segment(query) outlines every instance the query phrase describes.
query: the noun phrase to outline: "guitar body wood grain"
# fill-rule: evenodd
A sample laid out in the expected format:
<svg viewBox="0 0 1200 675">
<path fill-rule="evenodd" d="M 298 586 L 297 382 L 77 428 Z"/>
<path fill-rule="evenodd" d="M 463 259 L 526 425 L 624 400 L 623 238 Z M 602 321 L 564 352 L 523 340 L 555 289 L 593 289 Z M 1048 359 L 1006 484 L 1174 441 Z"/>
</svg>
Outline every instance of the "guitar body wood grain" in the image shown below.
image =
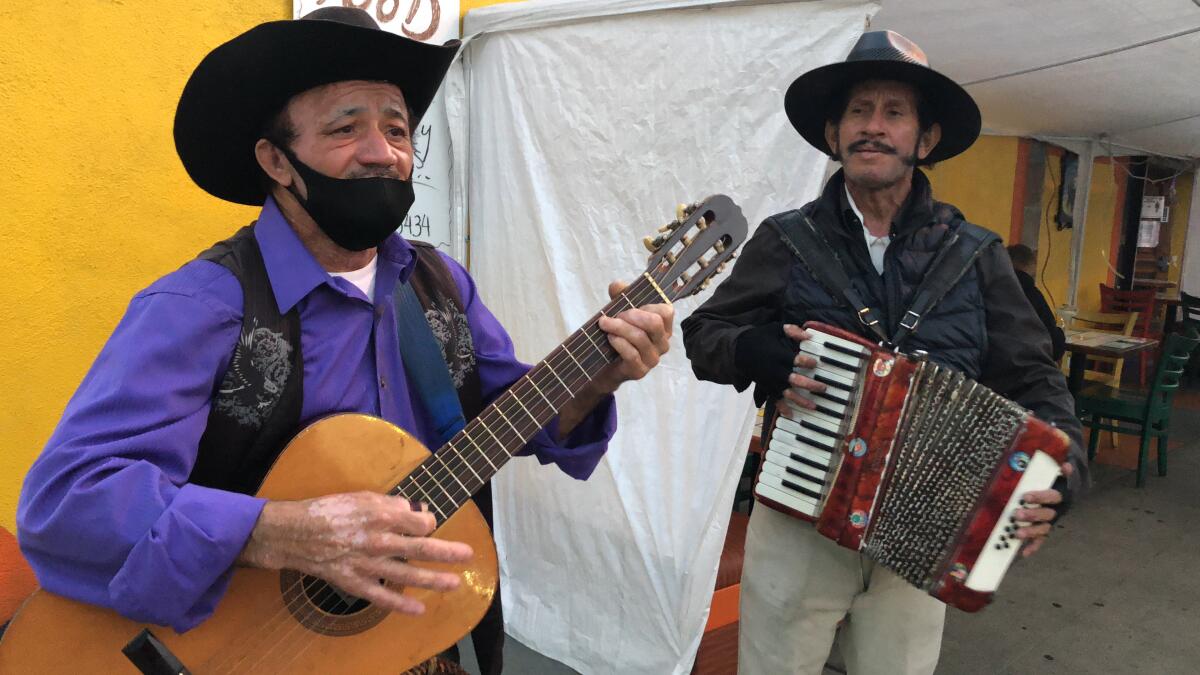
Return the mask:
<svg viewBox="0 0 1200 675">
<path fill-rule="evenodd" d="M 467 565 L 420 563 L 431 568 L 459 571 L 463 582 L 454 592 L 441 593 L 420 589 L 406 591 L 427 605 L 423 616 L 378 613 L 371 608 L 341 616 L 323 612 L 291 582 L 281 583 L 281 572 L 243 568 L 235 568 L 230 587 L 213 616 L 193 630 L 180 635 L 167 627 L 139 624 L 103 608 L 76 602 L 46 591 L 38 591 L 21 607 L 0 644 L 0 673 L 138 672 L 120 650 L 144 628 L 149 628 L 195 675 L 224 672 L 328 673 L 333 672 L 403 672 L 451 646 L 476 625 L 492 601 L 498 581 L 497 558 L 490 530 L 473 502 L 466 503 L 437 530 L 435 537 L 469 543 L 476 553 Z M 427 449 L 404 431 L 385 421 L 361 414 L 340 414 L 323 419 L 306 428 L 283 450 L 257 495 L 274 500 L 305 499 L 328 494 L 364 490 L 386 492 L 430 455 Z"/>
</svg>

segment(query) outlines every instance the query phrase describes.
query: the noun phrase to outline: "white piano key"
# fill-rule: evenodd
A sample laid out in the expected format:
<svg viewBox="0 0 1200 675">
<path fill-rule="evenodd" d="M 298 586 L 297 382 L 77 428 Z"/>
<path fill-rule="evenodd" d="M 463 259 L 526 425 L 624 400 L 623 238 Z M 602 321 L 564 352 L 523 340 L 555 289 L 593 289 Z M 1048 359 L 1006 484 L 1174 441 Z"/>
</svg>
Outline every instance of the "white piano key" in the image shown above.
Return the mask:
<svg viewBox="0 0 1200 675">
<path fill-rule="evenodd" d="M 868 355 L 856 356 L 843 353 L 813 340 L 806 340 L 799 343 L 799 350 L 818 359 L 818 368 L 834 372 L 850 378 L 855 378 L 857 373 L 868 359 Z M 849 367 L 844 369 L 840 364 Z"/>
<path fill-rule="evenodd" d="M 828 343 L 835 344 L 849 350 L 853 351 L 866 357 L 871 355 L 872 351 L 866 347 L 855 342 L 818 330 L 809 330 L 810 340 L 822 343 Z"/>
<path fill-rule="evenodd" d="M 787 471 L 785 467 L 769 462 L 764 462 L 762 466 L 762 471 L 759 476 L 760 482 L 766 475 L 774 476 L 793 485 L 797 486 L 817 495 L 823 495 L 823 490 L 822 485 L 805 477 Z M 820 502 L 819 498 L 806 494 L 802 491 L 797 494 L 813 499 L 815 502 Z M 789 486 L 783 485 L 784 489 Z"/>
<path fill-rule="evenodd" d="M 831 420 L 825 416 L 809 411 L 791 408 L 788 413 L 780 416 L 776 425 L 788 432 L 805 437 L 816 436 L 819 441 L 828 441 L 834 446 L 841 437 L 841 421 Z M 812 426 L 803 426 L 801 422 L 806 422 Z"/>
<path fill-rule="evenodd" d="M 793 372 L 818 381 L 823 381 L 818 376 L 826 378 L 844 386 L 839 387 L 826 381 L 822 382 L 843 396 L 849 396 L 847 389 L 854 389 L 856 385 L 855 379 L 851 373 L 822 364 L 818 364 L 815 368 L 794 367 Z"/>
<path fill-rule="evenodd" d="M 771 463 L 800 472 L 809 477 L 823 487 L 827 483 L 828 477 L 828 472 L 796 460 L 789 454 L 768 450 L 765 456 L 766 460 Z"/>
<path fill-rule="evenodd" d="M 843 420 L 841 416 L 830 414 L 831 410 L 808 410 L 785 400 L 780 402 L 778 408 L 783 415 L 795 421 L 808 420 L 817 420 L 832 428 L 840 430 Z M 822 408 L 827 408 L 824 402 L 816 399 Z"/>
<path fill-rule="evenodd" d="M 819 510 L 819 504 L 816 500 L 783 485 L 782 480 L 777 475 L 766 473 L 761 473 L 755 488 L 757 493 L 807 515 L 815 515 Z"/>
<path fill-rule="evenodd" d="M 1022 540 L 1016 539 L 1011 532 L 1004 532 L 1007 526 L 1018 527 L 1027 523 L 1010 520 L 1014 512 L 1021 508 L 1020 503 L 1023 495 L 1031 491 L 1049 489 L 1060 474 L 1060 465 L 1045 452 L 1036 452 L 1030 460 L 1021 478 L 1009 499 L 983 549 L 964 582 L 967 587 L 980 592 L 994 592 L 1020 549 Z"/>
<path fill-rule="evenodd" d="M 771 441 L 768 449 L 785 454 L 794 453 L 807 459 L 829 466 L 832 461 L 832 453 L 810 445 L 792 436 L 783 434 L 777 432 Z"/>
</svg>

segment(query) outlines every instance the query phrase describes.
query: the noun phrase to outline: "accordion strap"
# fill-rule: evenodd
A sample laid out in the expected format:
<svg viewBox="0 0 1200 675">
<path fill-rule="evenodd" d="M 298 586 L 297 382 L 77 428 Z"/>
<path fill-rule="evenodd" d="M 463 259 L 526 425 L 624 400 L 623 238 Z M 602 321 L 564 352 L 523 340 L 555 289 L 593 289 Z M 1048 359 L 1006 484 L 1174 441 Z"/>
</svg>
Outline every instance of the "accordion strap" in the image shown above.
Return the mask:
<svg viewBox="0 0 1200 675">
<path fill-rule="evenodd" d="M 889 337 L 873 309 L 868 306 L 854 289 L 839 257 L 808 215 L 802 211 L 795 211 L 799 218 L 772 219 L 768 220 L 778 231 L 783 242 L 818 282 L 835 298 L 840 296 L 855 311 L 859 321 L 881 341 L 895 347 L 901 346 L 917 328 L 921 320 L 961 278 L 979 256 L 984 247 L 997 238 L 990 232 L 963 222 L 944 240 L 894 334 Z"/>
<path fill-rule="evenodd" d="M 899 346 L 915 331 L 921 320 L 946 294 L 962 277 L 980 255 L 984 247 L 997 238 L 987 230 L 962 224 L 947 237 L 930 266 L 922 282 L 917 288 L 912 300 L 891 340 L 894 345 Z"/>
<path fill-rule="evenodd" d="M 800 218 L 771 219 L 766 222 L 773 224 L 779 233 L 783 242 L 800 261 L 819 284 L 833 297 L 841 297 L 855 310 L 860 322 L 883 342 L 890 342 L 875 313 L 854 289 L 837 254 L 817 229 L 811 218 L 801 210 L 793 212 Z"/>
</svg>

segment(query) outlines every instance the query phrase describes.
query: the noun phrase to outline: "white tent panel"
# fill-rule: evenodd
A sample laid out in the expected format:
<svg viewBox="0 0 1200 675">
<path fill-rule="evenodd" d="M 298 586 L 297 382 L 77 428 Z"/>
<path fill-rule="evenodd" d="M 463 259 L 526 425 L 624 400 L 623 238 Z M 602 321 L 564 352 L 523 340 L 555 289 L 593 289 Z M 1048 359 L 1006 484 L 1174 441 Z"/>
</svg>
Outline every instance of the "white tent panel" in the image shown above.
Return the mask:
<svg viewBox="0 0 1200 675">
<path fill-rule="evenodd" d="M 534 1 L 467 14 L 465 33 L 482 33 L 467 48 L 466 106 L 450 106 L 451 115 L 470 119 L 455 139 L 457 156 L 466 158 L 473 271 L 490 307 L 508 327 L 524 359 L 541 358 L 604 303 L 606 282 L 640 273 L 646 254 L 639 240 L 671 217 L 675 203 L 722 191 L 740 203 L 753 228 L 762 217 L 809 201 L 817 192 L 827 161 L 794 133 L 782 110 L 783 92 L 796 74 L 844 57 L 877 6 L 870 2 L 719 3 L 669 11 L 661 7 L 700 3 L 626 2 L 584 2 Z M 497 532 L 508 631 L 530 646 L 585 673 L 688 673 L 706 620 L 733 494 L 752 426 L 753 408 L 748 395 L 694 380 L 677 330 L 665 362 L 644 381 L 625 386 L 618 395 L 620 429 L 598 471 L 584 484 L 529 461 L 513 462 L 496 480 Z M 698 305 L 697 298 L 676 304 L 681 319 Z"/>
<path fill-rule="evenodd" d="M 937 68 L 962 84 L 1118 49 L 1178 32 L 1188 27 L 1200 25 L 1200 8 L 1187 0 L 1056 0 L 1050 3 L 1043 0 L 885 0 L 871 28 L 895 30 L 919 43 Z"/>
<path fill-rule="evenodd" d="M 1014 95 L 1012 81 L 1006 78 L 970 86 L 970 91 L 987 114 L 990 127 L 1038 133 L 1056 133 L 1066 135 L 1090 135 L 1100 129 L 1117 136 L 1124 130 L 1134 130 L 1156 123 L 1180 118 L 1197 112 L 1188 98 L 1173 94 L 1192 87 L 1197 73 L 1186 67 L 1160 67 L 1165 63 L 1180 64 L 1200 53 L 1199 33 L 1098 59 L 1081 62 L 1019 76 L 1021 94 Z M 1114 86 L 1121 88 L 1118 96 L 1107 90 Z"/>
<path fill-rule="evenodd" d="M 1195 158 L 1200 157 L 1200 112 L 1188 118 L 1173 122 L 1169 122 L 1138 130 L 1121 133 L 1118 138 L 1128 145 L 1139 148 L 1161 147 L 1173 149 L 1172 155 Z"/>
</svg>

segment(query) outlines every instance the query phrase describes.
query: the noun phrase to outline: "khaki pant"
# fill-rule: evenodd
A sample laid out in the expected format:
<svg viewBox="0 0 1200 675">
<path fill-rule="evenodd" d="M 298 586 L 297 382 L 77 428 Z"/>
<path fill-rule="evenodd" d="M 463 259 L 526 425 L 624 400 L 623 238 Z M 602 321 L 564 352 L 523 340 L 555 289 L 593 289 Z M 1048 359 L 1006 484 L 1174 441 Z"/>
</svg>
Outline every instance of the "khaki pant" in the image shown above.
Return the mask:
<svg viewBox="0 0 1200 675">
<path fill-rule="evenodd" d="M 938 661 L 946 606 L 858 554 L 820 535 L 811 523 L 787 516 L 757 503 L 753 510 L 747 534 L 741 588 L 739 642 L 739 675 L 821 674 L 834 640 L 838 622 L 849 614 L 840 642 L 848 675 L 932 674 Z"/>
</svg>

